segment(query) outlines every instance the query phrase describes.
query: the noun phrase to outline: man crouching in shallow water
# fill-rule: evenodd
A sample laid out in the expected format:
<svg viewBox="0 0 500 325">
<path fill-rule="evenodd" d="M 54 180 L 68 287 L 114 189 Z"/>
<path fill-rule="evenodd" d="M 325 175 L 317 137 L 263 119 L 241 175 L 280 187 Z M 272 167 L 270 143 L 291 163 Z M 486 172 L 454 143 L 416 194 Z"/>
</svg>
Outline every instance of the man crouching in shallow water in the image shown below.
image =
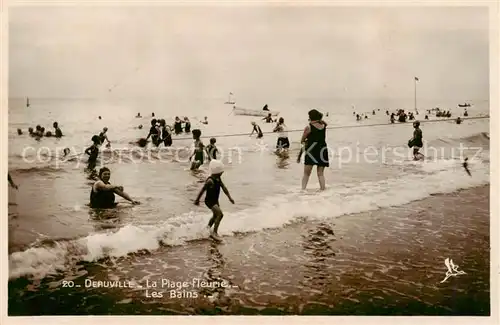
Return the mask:
<svg viewBox="0 0 500 325">
<path fill-rule="evenodd" d="M 99 172 L 99 180 L 94 183 L 91 190 L 90 197 L 90 207 L 92 208 L 107 209 L 116 207 L 117 203 L 115 203 L 115 193 L 120 196 L 129 201 L 133 204 L 140 204 L 140 202 L 132 199 L 124 190 L 122 186 L 111 185 L 109 181 L 111 176 L 110 170 L 106 167 L 102 167 Z"/>
</svg>

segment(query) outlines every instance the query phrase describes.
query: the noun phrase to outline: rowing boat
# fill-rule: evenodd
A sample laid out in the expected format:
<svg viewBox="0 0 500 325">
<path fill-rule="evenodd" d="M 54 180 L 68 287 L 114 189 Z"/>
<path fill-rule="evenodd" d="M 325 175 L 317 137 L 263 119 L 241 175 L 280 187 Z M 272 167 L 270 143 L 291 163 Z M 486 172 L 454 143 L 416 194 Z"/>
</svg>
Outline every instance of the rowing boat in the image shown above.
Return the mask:
<svg viewBox="0 0 500 325">
<path fill-rule="evenodd" d="M 233 106 L 233 111 L 235 115 L 257 116 L 267 117 L 269 113 L 270 115 L 275 116 L 279 115 L 279 111 L 271 111 L 261 110 L 249 109 Z"/>
</svg>

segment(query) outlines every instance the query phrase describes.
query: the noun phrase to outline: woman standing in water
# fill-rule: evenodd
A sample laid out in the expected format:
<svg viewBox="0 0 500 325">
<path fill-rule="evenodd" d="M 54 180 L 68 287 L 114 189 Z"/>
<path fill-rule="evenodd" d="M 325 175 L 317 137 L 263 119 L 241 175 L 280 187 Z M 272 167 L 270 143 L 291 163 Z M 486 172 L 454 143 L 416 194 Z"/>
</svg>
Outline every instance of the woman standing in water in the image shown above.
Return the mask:
<svg viewBox="0 0 500 325">
<path fill-rule="evenodd" d="M 92 208 L 107 209 L 116 207 L 117 203 L 115 203 L 115 194 L 116 194 L 131 202 L 133 205 L 141 203 L 132 199 L 124 190 L 122 186 L 111 185 L 109 181 L 111 176 L 110 170 L 106 167 L 104 167 L 99 170 L 99 179 L 93 184 L 90 195 L 90 207 Z"/>
<path fill-rule="evenodd" d="M 325 188 L 324 168 L 329 166 L 328 148 L 326 142 L 326 131 L 327 123 L 322 120 L 323 114 L 314 109 L 308 112 L 309 118 L 309 125 L 305 127 L 301 141 L 302 146 L 297 162 L 300 163 L 300 158 L 303 152 L 305 154 L 304 165 L 304 172 L 302 180 L 302 189 L 305 190 L 311 173 L 314 166 L 317 166 L 317 173 L 320 186 L 320 190 L 324 190 Z"/>
</svg>

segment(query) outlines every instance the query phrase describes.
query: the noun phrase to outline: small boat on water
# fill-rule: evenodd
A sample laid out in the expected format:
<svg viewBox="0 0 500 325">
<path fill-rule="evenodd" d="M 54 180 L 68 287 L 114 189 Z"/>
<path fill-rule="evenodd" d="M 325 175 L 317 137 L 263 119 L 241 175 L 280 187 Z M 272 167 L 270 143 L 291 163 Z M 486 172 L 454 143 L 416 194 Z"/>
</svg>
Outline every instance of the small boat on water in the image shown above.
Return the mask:
<svg viewBox="0 0 500 325">
<path fill-rule="evenodd" d="M 223 104 L 229 104 L 234 105 L 235 103 L 234 99 L 232 98 L 233 94 L 234 93 L 230 92 L 228 98 L 228 100 Z"/>
<path fill-rule="evenodd" d="M 459 107 L 468 107 L 472 106 L 468 103 L 463 103 L 465 104 L 458 104 Z"/>
<path fill-rule="evenodd" d="M 249 109 L 233 106 L 233 111 L 235 115 L 257 116 L 267 117 L 269 113 L 273 116 L 275 116 L 279 115 L 279 111 L 259 110 L 253 109 Z"/>
</svg>

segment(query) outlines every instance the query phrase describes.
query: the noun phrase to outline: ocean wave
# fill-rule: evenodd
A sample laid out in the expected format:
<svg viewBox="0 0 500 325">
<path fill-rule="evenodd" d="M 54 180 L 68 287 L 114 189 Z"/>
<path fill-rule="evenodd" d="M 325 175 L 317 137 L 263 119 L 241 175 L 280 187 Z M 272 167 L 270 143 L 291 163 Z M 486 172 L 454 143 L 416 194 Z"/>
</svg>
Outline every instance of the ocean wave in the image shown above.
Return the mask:
<svg viewBox="0 0 500 325">
<path fill-rule="evenodd" d="M 471 158 L 468 164 L 473 176 L 467 175 L 459 160 L 447 159 L 425 162 L 402 162 L 417 171 L 400 177 L 377 181 L 366 181 L 356 185 L 339 184 L 322 192 L 290 190 L 286 193 L 268 197 L 257 206 L 230 213 L 230 217 L 223 218 L 219 234 L 223 236 L 261 231 L 265 229 L 281 228 L 289 224 L 311 220 L 327 220 L 346 215 L 402 205 L 440 193 L 449 193 L 462 189 L 490 184 L 489 166 L 480 158 Z M 163 245 L 183 245 L 190 241 L 208 237 L 206 223 L 212 214 L 205 209 L 197 209 L 154 225 L 127 225 L 115 231 L 96 233 L 78 239 L 47 242 L 41 246 L 13 253 L 9 257 L 9 278 L 27 277 L 40 278 L 63 271 L 75 263 L 82 261 L 91 262 L 106 258 L 120 257 L 146 250 L 150 251 L 159 249 Z"/>
</svg>

